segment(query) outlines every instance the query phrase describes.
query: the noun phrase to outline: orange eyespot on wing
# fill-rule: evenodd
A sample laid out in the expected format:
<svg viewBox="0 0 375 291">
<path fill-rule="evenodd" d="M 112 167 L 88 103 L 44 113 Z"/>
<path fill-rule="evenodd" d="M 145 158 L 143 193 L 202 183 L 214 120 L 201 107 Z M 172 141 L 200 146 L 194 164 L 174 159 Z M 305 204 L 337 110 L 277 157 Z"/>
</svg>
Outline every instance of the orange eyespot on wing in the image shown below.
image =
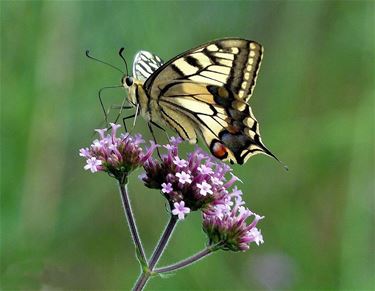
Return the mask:
<svg viewBox="0 0 375 291">
<path fill-rule="evenodd" d="M 218 140 L 214 140 L 211 142 L 210 149 L 211 153 L 217 158 L 222 160 L 228 157 L 228 150 L 226 146 Z"/>
</svg>

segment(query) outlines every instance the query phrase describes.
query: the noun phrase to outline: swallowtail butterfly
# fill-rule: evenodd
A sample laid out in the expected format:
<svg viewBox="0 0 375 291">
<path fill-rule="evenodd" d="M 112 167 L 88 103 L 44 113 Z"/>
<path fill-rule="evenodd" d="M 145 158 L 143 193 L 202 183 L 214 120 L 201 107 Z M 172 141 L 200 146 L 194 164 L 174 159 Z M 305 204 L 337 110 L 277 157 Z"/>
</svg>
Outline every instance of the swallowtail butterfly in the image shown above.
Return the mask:
<svg viewBox="0 0 375 291">
<path fill-rule="evenodd" d="M 141 51 L 136 55 L 133 65 L 133 77 L 125 75 L 122 79 L 122 85 L 128 92 L 128 99 L 131 104 L 139 108 L 141 114 L 148 122 L 170 126 L 184 139 L 194 144 L 197 140 L 197 136 L 201 136 L 213 155 L 222 160 L 228 160 L 232 163 L 242 164 L 255 154 L 262 153 L 276 158 L 264 145 L 260 136 L 259 125 L 253 114 L 248 102 L 254 89 L 263 54 L 263 47 L 258 43 L 254 41 L 236 38 L 228 38 L 210 42 L 189 50 L 177 56 L 165 63 L 157 56 L 147 51 Z"/>
</svg>

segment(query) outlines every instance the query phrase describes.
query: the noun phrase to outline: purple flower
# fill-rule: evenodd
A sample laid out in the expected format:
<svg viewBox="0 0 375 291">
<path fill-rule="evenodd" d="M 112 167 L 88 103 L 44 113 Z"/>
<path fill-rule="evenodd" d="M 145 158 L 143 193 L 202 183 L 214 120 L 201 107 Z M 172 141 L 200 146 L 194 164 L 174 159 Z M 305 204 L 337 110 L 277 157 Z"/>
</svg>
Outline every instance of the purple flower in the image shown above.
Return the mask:
<svg viewBox="0 0 375 291">
<path fill-rule="evenodd" d="M 183 171 L 180 173 L 176 173 L 176 177 L 180 178 L 179 179 L 179 182 L 182 184 L 188 183 L 189 184 L 192 182 L 191 177 L 191 176 Z"/>
<path fill-rule="evenodd" d="M 211 180 L 212 183 L 219 186 L 223 185 L 223 183 L 220 179 L 216 177 L 212 177 Z"/>
<path fill-rule="evenodd" d="M 252 242 L 253 241 L 259 246 L 260 242 L 262 244 L 264 243 L 263 238 L 263 237 L 260 230 L 259 230 L 255 227 L 253 227 L 248 233 L 248 235 L 252 238 Z"/>
<path fill-rule="evenodd" d="M 264 218 L 252 212 L 248 209 L 235 203 L 234 206 L 230 211 L 223 211 L 218 215 L 217 213 L 209 214 L 203 213 L 203 229 L 208 236 L 210 245 L 217 245 L 218 249 L 237 251 L 244 251 L 248 249 L 251 242 L 254 242 L 258 245 L 264 241 L 260 230 L 256 226 L 259 221 Z M 247 219 L 252 216 L 254 216 L 253 220 L 249 223 L 247 223 Z"/>
<path fill-rule="evenodd" d="M 120 125 L 118 125 L 111 123 L 112 130 L 110 134 L 105 135 L 106 129 L 97 129 L 100 138 L 93 141 L 92 145 L 88 148 L 84 148 L 80 149 L 80 156 L 86 158 L 87 165 L 85 165 L 84 169 L 93 172 L 103 171 L 108 173 L 115 177 L 117 180 L 124 179 L 132 171 L 138 167 L 143 165 L 151 156 L 156 147 L 155 143 L 151 142 L 151 146 L 145 152 L 140 145 L 144 142 L 141 136 L 137 135 L 133 137 L 127 133 L 117 137 L 117 132 Z"/>
<path fill-rule="evenodd" d="M 192 211 L 207 208 L 210 212 L 213 208 L 212 203 L 217 204 L 226 204 L 224 197 L 227 192 L 226 188 L 233 184 L 231 179 L 229 183 L 225 175 L 231 171 L 230 167 L 202 151 L 201 149 L 197 148 L 185 157 L 180 157 L 178 147 L 182 140 L 179 138 L 171 138 L 169 144 L 162 147 L 168 149 L 168 153 L 161 156 L 161 160 L 150 158 L 144 163 L 145 175 L 142 179 L 147 187 L 162 190 L 162 194 L 166 197 L 171 205 L 176 202 L 184 201 L 187 207 Z"/>
<path fill-rule="evenodd" d="M 83 157 L 88 158 L 90 157 L 90 153 L 89 148 L 85 147 L 87 148 L 82 148 L 80 149 L 80 153 L 79 155 Z"/>
<path fill-rule="evenodd" d="M 237 178 L 231 177 L 227 180 L 228 173 L 232 170 L 228 165 L 203 152 L 199 147 L 185 157 L 180 157 L 178 146 L 183 141 L 179 138 L 171 138 L 169 144 L 162 146 L 169 151 L 161 156 L 161 160 L 150 158 L 144 163 L 145 174 L 142 179 L 147 187 L 151 188 L 160 189 L 162 193 L 172 206 L 176 202 L 184 201 L 187 207 L 192 211 L 201 210 L 208 214 L 215 213 L 222 215 L 223 211 L 229 209 L 233 203 L 228 193 L 228 188 L 236 182 Z"/>
<path fill-rule="evenodd" d="M 205 165 L 201 165 L 201 166 L 197 168 L 200 173 L 205 174 L 213 174 L 213 172 L 211 168 Z"/>
<path fill-rule="evenodd" d="M 160 190 L 164 193 L 168 193 L 167 194 L 173 191 L 173 188 L 171 183 L 164 183 L 160 186 L 162 186 L 162 190 Z"/>
<path fill-rule="evenodd" d="M 206 196 L 208 194 L 213 194 L 212 189 L 211 191 L 212 186 L 205 181 L 203 181 L 202 184 L 197 183 L 197 188 L 201 189 L 199 193 L 204 196 Z"/>
<path fill-rule="evenodd" d="M 185 202 L 183 201 L 179 201 L 181 202 L 175 202 L 174 205 L 174 209 L 172 210 L 172 214 L 174 215 L 178 215 L 178 219 L 181 220 L 183 220 L 185 218 L 185 214 L 191 213 L 190 212 L 190 208 L 186 207 L 185 206 Z"/>
<path fill-rule="evenodd" d="M 100 167 L 98 166 L 102 165 L 102 161 L 101 160 L 97 160 L 95 157 L 91 157 L 86 160 L 87 163 L 84 167 L 85 170 L 89 170 L 89 168 L 92 173 L 99 171 L 100 169 Z"/>
<path fill-rule="evenodd" d="M 186 160 L 182 159 L 180 159 L 177 155 L 173 161 L 174 164 L 181 168 L 186 167 L 188 164 Z"/>
</svg>

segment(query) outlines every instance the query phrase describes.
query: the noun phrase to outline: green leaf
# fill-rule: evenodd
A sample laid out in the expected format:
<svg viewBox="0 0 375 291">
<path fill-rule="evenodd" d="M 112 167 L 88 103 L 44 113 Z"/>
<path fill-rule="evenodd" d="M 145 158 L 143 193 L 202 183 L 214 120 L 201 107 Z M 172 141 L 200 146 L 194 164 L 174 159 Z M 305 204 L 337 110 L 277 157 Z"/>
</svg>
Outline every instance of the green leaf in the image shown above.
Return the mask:
<svg viewBox="0 0 375 291">
<path fill-rule="evenodd" d="M 156 274 L 152 276 L 158 276 L 163 279 L 167 279 L 172 277 L 175 276 L 175 273 L 170 273 L 166 272 L 168 273 L 154 273 Z"/>
</svg>

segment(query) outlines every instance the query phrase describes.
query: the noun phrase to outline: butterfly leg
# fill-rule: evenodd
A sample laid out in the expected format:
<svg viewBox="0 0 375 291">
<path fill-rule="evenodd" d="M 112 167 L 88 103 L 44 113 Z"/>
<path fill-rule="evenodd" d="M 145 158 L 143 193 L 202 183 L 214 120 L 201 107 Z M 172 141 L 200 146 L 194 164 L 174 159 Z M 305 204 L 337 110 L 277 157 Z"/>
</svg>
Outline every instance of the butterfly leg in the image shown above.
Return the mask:
<svg viewBox="0 0 375 291">
<path fill-rule="evenodd" d="M 162 127 L 156 123 L 152 121 L 150 121 L 150 123 L 161 130 L 165 133 L 168 140 L 169 140 L 169 137 L 166 130 Z"/>
<path fill-rule="evenodd" d="M 151 124 L 165 132 L 167 131 L 162 127 L 156 123 L 152 121 L 150 121 L 150 125 Z"/>
<path fill-rule="evenodd" d="M 112 104 L 111 109 L 132 109 L 135 107 L 133 106 L 125 106 L 117 105 L 113 105 Z"/>
<path fill-rule="evenodd" d="M 124 117 L 123 119 L 122 117 L 123 124 L 126 132 L 128 132 L 128 130 L 126 124 L 126 120 L 132 118 L 136 117 L 135 116 L 135 114 L 132 114 L 132 115 Z"/>
<path fill-rule="evenodd" d="M 102 97 L 102 93 L 104 90 L 117 88 L 121 88 L 123 86 L 108 86 L 101 88 L 98 92 L 98 96 L 101 107 L 103 111 L 106 125 L 108 126 L 108 116 L 109 110 L 108 113 L 105 109 L 104 103 Z"/>
<path fill-rule="evenodd" d="M 135 107 L 131 106 L 127 106 L 115 105 L 111 105 L 111 106 L 107 111 L 106 113 L 107 115 L 108 116 L 111 110 L 114 109 L 121 109 L 121 111 L 124 110 L 132 109 Z M 123 121 L 124 126 L 126 131 L 127 131 L 125 120 L 133 117 L 136 115 L 129 115 L 131 116 L 127 116 L 122 119 Z M 117 123 L 119 118 L 119 116 L 117 116 L 114 122 L 115 123 Z M 109 129 L 108 123 L 106 119 L 106 124 Z"/>
<path fill-rule="evenodd" d="M 125 121 L 127 119 L 133 118 L 135 115 L 134 113 L 133 115 L 127 116 L 122 119 L 123 120 L 123 124 L 126 132 L 127 132 L 127 127 Z M 103 122 L 107 123 L 105 125 L 105 126 L 107 130 L 110 130 L 111 128 L 106 121 L 101 121 L 99 125 L 98 124 L 97 128 L 102 128 L 103 126 Z M 133 107 L 128 107 L 130 108 L 123 108 L 125 109 L 129 109 Z"/>
<path fill-rule="evenodd" d="M 152 127 L 152 125 L 162 128 L 154 123 L 154 122 L 151 121 L 147 123 L 150 131 L 154 140 L 154 141 L 157 145 L 157 141 Z M 156 148 L 157 152 L 157 153 L 160 159 L 161 159 L 161 155 L 159 149 L 159 147 Z"/>
<path fill-rule="evenodd" d="M 115 122 L 116 124 L 119 119 L 122 113 L 123 108 L 124 109 L 132 108 L 134 107 L 129 106 L 125 106 L 126 97 L 125 99 L 124 97 L 122 104 L 121 104 L 119 109 L 120 109 L 118 113 L 114 122 L 114 124 Z"/>
</svg>

